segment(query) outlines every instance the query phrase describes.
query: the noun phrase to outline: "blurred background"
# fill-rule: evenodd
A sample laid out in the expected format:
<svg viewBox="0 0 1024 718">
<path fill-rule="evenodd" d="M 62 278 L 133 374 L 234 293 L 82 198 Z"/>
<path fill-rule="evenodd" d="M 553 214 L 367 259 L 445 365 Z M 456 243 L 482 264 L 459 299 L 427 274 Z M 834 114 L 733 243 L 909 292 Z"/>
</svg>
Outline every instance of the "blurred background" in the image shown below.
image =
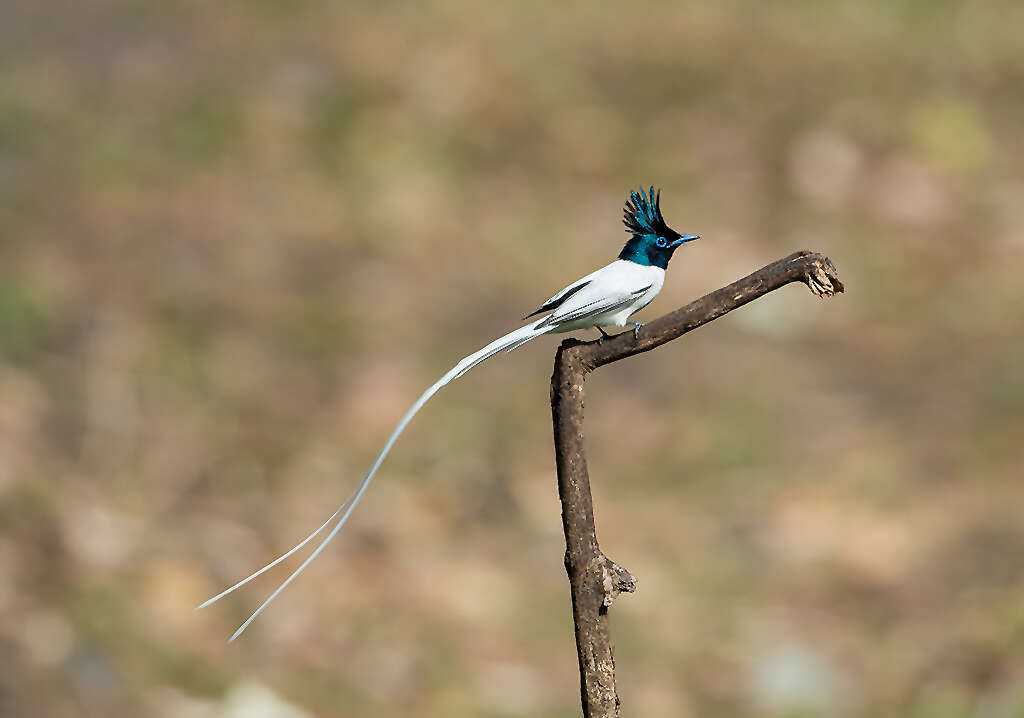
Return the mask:
<svg viewBox="0 0 1024 718">
<path fill-rule="evenodd" d="M 347 529 L 236 644 L 224 641 L 287 572 L 284 567 L 198 614 L 192 607 L 277 556 L 322 522 L 349 492 L 411 401 L 458 359 L 505 332 L 564 284 L 613 259 L 625 240 L 620 209 L 630 187 L 659 185 L 669 226 L 705 237 L 676 254 L 663 294 L 640 318 L 651 319 L 802 247 L 833 258 L 848 293 L 825 302 L 792 285 L 655 352 L 604 368 L 589 380 L 587 432 L 599 538 L 606 553 L 639 576 L 639 591 L 616 602 L 611 622 L 625 714 L 639 716 L 1024 716 L 1024 287 L 1023 4 L 893 1 L 594 4 L 187 2 L 4 2 L 0 53 L 0 715 L 309 718 L 315 716 L 578 716 L 578 678 L 553 462 L 547 388 L 556 340 L 542 340 L 484 365 L 440 394 L 406 432 Z"/>
</svg>

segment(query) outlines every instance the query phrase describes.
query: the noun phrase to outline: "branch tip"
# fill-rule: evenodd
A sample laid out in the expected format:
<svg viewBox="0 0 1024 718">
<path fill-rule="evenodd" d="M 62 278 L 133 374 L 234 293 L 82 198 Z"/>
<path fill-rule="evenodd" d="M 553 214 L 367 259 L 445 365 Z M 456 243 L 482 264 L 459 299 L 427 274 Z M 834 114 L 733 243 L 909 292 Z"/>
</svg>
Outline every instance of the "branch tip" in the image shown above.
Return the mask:
<svg viewBox="0 0 1024 718">
<path fill-rule="evenodd" d="M 817 255 L 806 265 L 805 282 L 810 290 L 818 297 L 830 297 L 836 294 L 844 292 L 844 286 L 838 277 L 837 270 L 829 258 L 823 255 Z"/>
</svg>

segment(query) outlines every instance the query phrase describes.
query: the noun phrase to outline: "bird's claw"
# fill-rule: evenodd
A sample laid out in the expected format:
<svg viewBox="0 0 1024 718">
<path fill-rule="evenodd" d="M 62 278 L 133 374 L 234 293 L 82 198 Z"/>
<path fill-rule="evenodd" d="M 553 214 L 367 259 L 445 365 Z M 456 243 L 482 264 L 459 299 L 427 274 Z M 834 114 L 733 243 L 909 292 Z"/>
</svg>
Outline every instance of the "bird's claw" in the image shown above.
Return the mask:
<svg viewBox="0 0 1024 718">
<path fill-rule="evenodd" d="M 638 334 L 639 329 L 645 324 L 641 322 L 632 323 L 634 327 L 633 329 L 634 339 L 637 340 L 639 339 Z"/>
</svg>

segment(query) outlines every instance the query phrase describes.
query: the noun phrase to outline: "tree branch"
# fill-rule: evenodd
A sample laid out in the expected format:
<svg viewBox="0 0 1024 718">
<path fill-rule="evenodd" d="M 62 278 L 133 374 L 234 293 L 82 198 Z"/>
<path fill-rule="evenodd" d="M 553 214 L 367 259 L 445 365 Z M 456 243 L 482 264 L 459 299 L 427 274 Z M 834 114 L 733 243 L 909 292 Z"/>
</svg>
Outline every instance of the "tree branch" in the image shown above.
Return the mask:
<svg viewBox="0 0 1024 718">
<path fill-rule="evenodd" d="M 608 626 L 608 609 L 620 592 L 634 592 L 637 580 L 630 572 L 614 563 L 602 553 L 597 542 L 583 432 L 585 375 L 599 367 L 656 348 L 790 282 L 803 282 L 817 297 L 828 297 L 845 290 L 829 258 L 804 250 L 770 264 L 748 276 L 657 319 L 641 328 L 636 339 L 630 330 L 599 343 L 567 339 L 558 348 L 551 383 L 551 400 L 558 483 L 566 545 L 565 564 L 570 583 L 574 622 L 580 670 L 582 706 L 585 718 L 611 718 L 619 715 L 619 700 L 615 682 L 614 659 Z"/>
</svg>

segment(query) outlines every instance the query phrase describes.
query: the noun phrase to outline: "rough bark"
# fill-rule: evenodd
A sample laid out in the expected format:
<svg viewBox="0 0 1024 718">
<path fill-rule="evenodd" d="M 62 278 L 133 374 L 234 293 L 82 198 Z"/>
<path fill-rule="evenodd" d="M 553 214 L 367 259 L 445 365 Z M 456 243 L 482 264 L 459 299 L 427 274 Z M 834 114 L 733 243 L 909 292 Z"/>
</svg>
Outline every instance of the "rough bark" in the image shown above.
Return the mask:
<svg viewBox="0 0 1024 718">
<path fill-rule="evenodd" d="M 551 383 L 551 399 L 558 483 L 566 545 L 565 564 L 570 583 L 581 683 L 584 718 L 605 718 L 618 716 L 620 703 L 615 680 L 615 666 L 608 624 L 608 610 L 619 593 L 635 591 L 637 578 L 605 556 L 597 543 L 592 499 L 584 445 L 584 383 L 587 374 L 599 367 L 655 348 L 791 282 L 803 282 L 818 297 L 832 296 L 844 289 L 830 260 L 822 254 L 802 251 L 771 263 L 754 273 L 655 320 L 640 329 L 636 338 L 631 330 L 604 341 L 583 342 L 567 338 L 558 348 Z"/>
</svg>

